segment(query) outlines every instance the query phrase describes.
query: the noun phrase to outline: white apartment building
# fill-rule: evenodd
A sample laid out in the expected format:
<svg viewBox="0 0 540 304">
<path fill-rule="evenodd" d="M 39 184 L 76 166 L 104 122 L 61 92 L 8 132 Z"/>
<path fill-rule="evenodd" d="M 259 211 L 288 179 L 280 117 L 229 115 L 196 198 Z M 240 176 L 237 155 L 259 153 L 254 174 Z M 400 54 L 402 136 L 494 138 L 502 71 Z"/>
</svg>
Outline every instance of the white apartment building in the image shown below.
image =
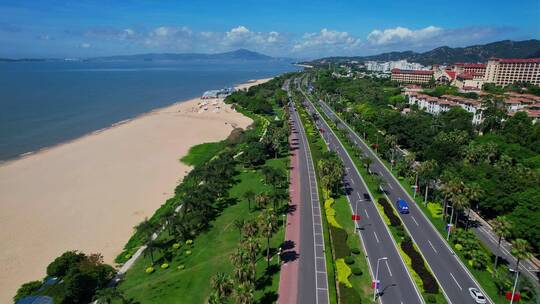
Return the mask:
<svg viewBox="0 0 540 304">
<path fill-rule="evenodd" d="M 426 70 L 426 67 L 418 63 L 410 63 L 405 60 L 400 60 L 398 61 L 379 62 L 375 61 L 366 61 L 364 64 L 367 70 L 372 71 L 388 73 L 393 69 L 412 70 Z"/>
<path fill-rule="evenodd" d="M 479 124 L 483 121 L 482 108 L 482 103 L 477 100 L 456 96 L 444 95 L 439 98 L 416 92 L 409 91 L 404 93 L 409 97 L 409 104 L 414 105 L 416 104 L 420 109 L 434 115 L 437 115 L 443 112 L 449 111 L 453 107 L 458 106 L 473 114 L 472 124 Z"/>
</svg>

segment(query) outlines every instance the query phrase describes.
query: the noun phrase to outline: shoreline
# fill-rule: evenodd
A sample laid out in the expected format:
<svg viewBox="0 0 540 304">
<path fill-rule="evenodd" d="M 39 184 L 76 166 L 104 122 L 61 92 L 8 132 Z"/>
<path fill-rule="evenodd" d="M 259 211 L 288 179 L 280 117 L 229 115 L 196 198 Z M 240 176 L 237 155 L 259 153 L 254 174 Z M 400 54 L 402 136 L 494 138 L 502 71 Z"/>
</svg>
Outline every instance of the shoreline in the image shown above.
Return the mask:
<svg viewBox="0 0 540 304">
<path fill-rule="evenodd" d="M 127 124 L 133 121 L 155 113 L 173 106 L 193 101 L 201 98 L 195 96 L 173 102 L 174 103 L 161 107 L 155 108 L 145 112 L 136 115 L 130 118 L 127 118 L 113 123 L 108 126 L 92 131 L 84 133 L 79 136 L 32 151 L 22 153 L 12 158 L 0 160 L 0 168 L 11 163 L 31 156 L 40 154 L 64 145 L 76 142 L 86 137 L 96 135 L 108 130 Z M 262 81 L 266 82 L 274 77 L 269 77 L 271 78 L 250 79 L 238 84 L 234 84 L 233 87 L 242 89 L 243 88 L 258 84 Z"/>
<path fill-rule="evenodd" d="M 179 160 L 195 145 L 225 139 L 235 126 L 245 128 L 252 123 L 251 119 L 235 111 L 221 99 L 203 100 L 199 97 L 177 101 L 169 105 L 148 111 L 70 140 L 32 152 L 28 152 L 17 158 L 0 163 L 0 201 L 2 208 L 0 215 L 0 241 L 4 244 L 0 250 L 0 302 L 11 302 L 11 298 L 22 283 L 43 278 L 46 265 L 66 250 L 78 250 L 88 253 L 101 252 L 107 263 L 114 265 L 113 260 L 122 250 L 133 233 L 133 227 L 146 217 L 150 217 L 171 195 L 175 187 L 192 168 Z M 269 78 L 235 85 L 238 90 L 266 82 Z"/>
</svg>

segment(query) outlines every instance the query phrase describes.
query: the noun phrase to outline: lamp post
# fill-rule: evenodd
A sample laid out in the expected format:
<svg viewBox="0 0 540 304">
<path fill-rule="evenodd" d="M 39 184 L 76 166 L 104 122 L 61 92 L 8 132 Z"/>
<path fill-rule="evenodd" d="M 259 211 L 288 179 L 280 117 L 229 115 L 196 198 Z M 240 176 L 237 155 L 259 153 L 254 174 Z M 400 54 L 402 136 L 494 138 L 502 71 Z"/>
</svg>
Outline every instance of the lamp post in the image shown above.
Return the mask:
<svg viewBox="0 0 540 304">
<path fill-rule="evenodd" d="M 384 257 L 377 259 L 376 272 L 376 273 L 374 285 L 374 290 L 373 301 L 375 301 L 378 293 L 378 279 L 379 263 L 381 260 L 385 260 L 389 259 L 387 257 Z"/>
<path fill-rule="evenodd" d="M 449 239 L 450 233 L 452 225 L 453 216 L 454 212 L 454 210 L 453 206 L 449 206 L 451 205 L 447 206 L 448 207 L 452 209 L 450 220 L 448 225 L 447 238 L 447 242 Z"/>
<path fill-rule="evenodd" d="M 416 171 L 415 185 L 414 186 L 413 199 L 415 199 L 416 193 L 418 190 L 418 171 Z"/>
<path fill-rule="evenodd" d="M 516 274 L 515 282 L 514 283 L 511 297 L 510 302 L 510 304 L 513 304 L 513 301 L 517 286 L 518 282 L 519 274 L 519 269 L 516 270 L 512 269 L 508 269 L 512 272 L 515 272 Z"/>
</svg>

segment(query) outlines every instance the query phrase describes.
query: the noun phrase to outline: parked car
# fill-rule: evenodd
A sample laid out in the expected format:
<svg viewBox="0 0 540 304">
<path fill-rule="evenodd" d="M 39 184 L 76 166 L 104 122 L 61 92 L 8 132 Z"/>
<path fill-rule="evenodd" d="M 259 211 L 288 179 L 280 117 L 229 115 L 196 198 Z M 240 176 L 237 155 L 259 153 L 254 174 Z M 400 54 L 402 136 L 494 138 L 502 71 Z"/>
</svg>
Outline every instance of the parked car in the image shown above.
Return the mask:
<svg viewBox="0 0 540 304">
<path fill-rule="evenodd" d="M 398 211 L 402 214 L 407 214 L 409 213 L 409 209 L 408 205 L 406 201 L 402 199 L 399 199 L 396 203 L 396 207 Z"/>
<path fill-rule="evenodd" d="M 475 301 L 475 303 L 482 304 L 487 303 L 485 296 L 476 288 L 470 288 L 468 289 L 471 296 Z"/>
</svg>

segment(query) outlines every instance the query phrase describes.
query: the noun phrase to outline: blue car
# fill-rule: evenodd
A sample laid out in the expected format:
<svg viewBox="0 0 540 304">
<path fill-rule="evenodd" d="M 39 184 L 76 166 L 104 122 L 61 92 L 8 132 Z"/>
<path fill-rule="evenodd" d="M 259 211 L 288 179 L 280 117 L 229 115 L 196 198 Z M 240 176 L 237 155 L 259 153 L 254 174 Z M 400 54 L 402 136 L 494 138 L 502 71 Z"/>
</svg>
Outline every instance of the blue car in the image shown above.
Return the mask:
<svg viewBox="0 0 540 304">
<path fill-rule="evenodd" d="M 399 199 L 396 203 L 396 207 L 398 211 L 402 214 L 408 214 L 409 212 L 409 207 L 406 201 L 402 199 Z"/>
</svg>

